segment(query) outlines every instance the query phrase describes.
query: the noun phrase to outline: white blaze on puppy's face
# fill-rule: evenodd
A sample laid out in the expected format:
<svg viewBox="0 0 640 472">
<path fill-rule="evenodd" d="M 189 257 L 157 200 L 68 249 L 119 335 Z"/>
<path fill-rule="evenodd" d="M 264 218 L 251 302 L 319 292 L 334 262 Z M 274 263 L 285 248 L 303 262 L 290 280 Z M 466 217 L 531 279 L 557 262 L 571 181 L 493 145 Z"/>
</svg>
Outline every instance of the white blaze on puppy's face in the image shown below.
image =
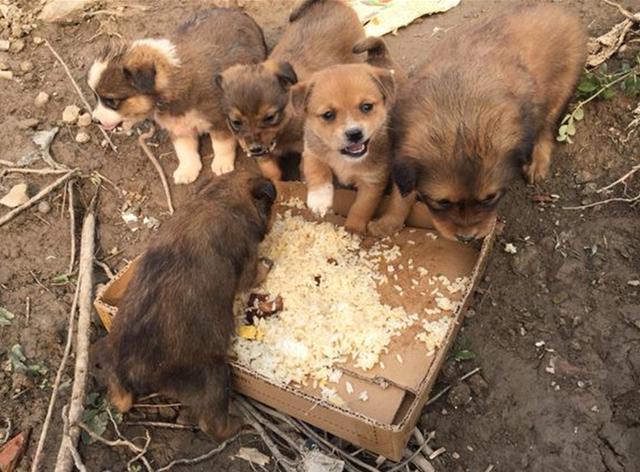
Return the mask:
<svg viewBox="0 0 640 472">
<path fill-rule="evenodd" d="M 92 117 L 96 120 L 100 122 L 101 126 L 107 130 L 110 130 L 122 123 L 123 119 L 122 115 L 115 110 L 109 108 L 103 105 L 98 98 L 98 102 L 92 113 Z M 92 65 L 89 71 L 87 80 L 88 84 L 95 93 L 96 89 L 108 65 L 107 61 L 96 60 Z"/>
<path fill-rule="evenodd" d="M 177 54 L 176 46 L 168 39 L 141 39 L 133 42 L 131 47 L 133 48 L 139 46 L 146 46 L 154 49 L 161 53 L 171 65 L 177 67 L 181 64 Z"/>
</svg>

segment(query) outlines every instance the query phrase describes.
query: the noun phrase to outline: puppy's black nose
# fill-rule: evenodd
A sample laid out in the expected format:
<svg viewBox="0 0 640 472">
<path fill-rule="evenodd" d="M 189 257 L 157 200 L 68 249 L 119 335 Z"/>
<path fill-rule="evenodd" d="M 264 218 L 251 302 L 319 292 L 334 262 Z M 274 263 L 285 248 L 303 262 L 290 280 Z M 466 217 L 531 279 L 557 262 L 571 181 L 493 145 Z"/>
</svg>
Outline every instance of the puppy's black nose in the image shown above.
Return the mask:
<svg viewBox="0 0 640 472">
<path fill-rule="evenodd" d="M 266 151 L 265 150 L 262 145 L 255 143 L 254 143 L 250 145 L 248 149 L 251 154 L 259 155 L 264 153 Z"/>
<path fill-rule="evenodd" d="M 350 142 L 357 143 L 361 141 L 363 137 L 363 133 L 361 129 L 359 128 L 350 128 L 345 131 L 345 134 L 347 138 Z"/>
<path fill-rule="evenodd" d="M 456 235 L 456 239 L 460 242 L 464 243 L 468 243 L 474 240 L 475 240 L 475 236 L 463 235 Z"/>
</svg>

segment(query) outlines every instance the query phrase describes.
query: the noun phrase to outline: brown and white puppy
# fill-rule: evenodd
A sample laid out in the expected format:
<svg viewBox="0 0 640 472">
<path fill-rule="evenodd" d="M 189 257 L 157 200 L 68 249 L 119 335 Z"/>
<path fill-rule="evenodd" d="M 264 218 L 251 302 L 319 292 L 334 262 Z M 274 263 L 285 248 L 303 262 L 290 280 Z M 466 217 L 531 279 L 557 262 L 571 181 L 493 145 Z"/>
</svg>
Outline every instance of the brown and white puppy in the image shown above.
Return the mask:
<svg viewBox="0 0 640 472">
<path fill-rule="evenodd" d="M 266 47 L 261 29 L 251 17 L 237 9 L 215 8 L 199 12 L 179 27 L 170 38 L 138 40 L 119 47 L 107 47 L 89 69 L 88 82 L 99 100 L 92 116 L 106 129 L 110 130 L 122 124 L 127 127 L 146 118 L 152 118 L 169 132 L 180 164 L 173 175 L 175 183 L 191 183 L 197 178 L 202 166 L 199 153 L 199 135 L 208 133 L 211 138 L 214 155 L 212 171 L 219 174 L 232 170 L 235 157 L 236 141 L 227 126 L 221 103 L 221 91 L 212 83 L 211 78 L 234 64 L 258 63 L 266 58 Z"/>
<path fill-rule="evenodd" d="M 393 71 L 364 64 L 345 64 L 330 67 L 315 73 L 308 81 L 296 85 L 292 90 L 292 104 L 305 115 L 303 165 L 303 171 L 307 186 L 307 206 L 316 213 L 323 214 L 333 205 L 333 174 L 342 185 L 354 185 L 357 189 L 356 199 L 348 214 L 345 227 L 348 231 L 363 234 L 380 201 L 388 181 L 391 161 L 391 143 L 387 125 L 396 90 Z"/>
<path fill-rule="evenodd" d="M 285 154 L 302 152 L 302 119 L 296 116 L 289 102 L 289 88 L 299 80 L 305 80 L 314 72 L 335 64 L 355 62 L 359 59 L 352 51 L 353 45 L 364 37 L 364 31 L 356 14 L 350 7 L 340 0 L 305 0 L 291 14 L 288 25 L 282 37 L 266 61 L 257 65 L 239 65 L 232 67 L 216 78 L 216 82 L 222 91 L 224 108 L 230 128 L 247 155 L 258 160 L 264 175 L 275 180 L 281 180 L 280 159 Z"/>
<path fill-rule="evenodd" d="M 190 410 L 188 415 L 197 418 L 201 429 L 218 440 L 231 436 L 237 429 L 229 420 L 230 375 L 227 354 L 234 328 L 233 304 L 236 293 L 260 283 L 268 271 L 268 267 L 258 259 L 258 245 L 270 227 L 271 208 L 276 196 L 276 190 L 272 182 L 254 173 L 236 171 L 215 179 L 201 190 L 195 199 L 181 209 L 164 224 L 141 258 L 121 301 L 110 333 L 92 348 L 95 362 L 101 371 L 99 376 L 107 379 L 110 402 L 121 412 L 129 410 L 136 395 L 158 392 L 181 401 Z"/>
<path fill-rule="evenodd" d="M 447 238 L 467 242 L 487 235 L 495 220 L 498 205 L 511 181 L 521 170 L 530 184 L 542 180 L 548 172 L 558 118 L 569 100 L 585 62 L 586 52 L 585 32 L 577 17 L 554 5 L 546 4 L 517 9 L 481 22 L 447 37 L 435 48 L 399 98 L 391 125 L 395 133 L 393 177 L 395 184 L 389 208 L 383 218 L 368 225 L 373 235 L 389 235 L 401 228 L 417 196 L 423 200 L 431 211 L 436 229 Z M 558 45 L 562 45 L 562 53 L 558 54 Z"/>
</svg>

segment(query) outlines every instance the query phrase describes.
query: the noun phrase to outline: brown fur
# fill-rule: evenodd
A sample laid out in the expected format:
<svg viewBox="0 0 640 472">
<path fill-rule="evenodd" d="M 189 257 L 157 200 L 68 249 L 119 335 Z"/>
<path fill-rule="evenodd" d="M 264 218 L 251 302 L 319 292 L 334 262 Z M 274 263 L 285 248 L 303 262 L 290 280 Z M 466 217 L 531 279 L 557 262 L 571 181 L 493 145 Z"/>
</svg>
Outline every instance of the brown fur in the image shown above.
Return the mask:
<svg viewBox="0 0 640 472">
<path fill-rule="evenodd" d="M 352 52 L 353 46 L 364 37 L 364 31 L 354 11 L 341 0 L 306 0 L 291 14 L 290 21 L 283 35 L 266 62 L 258 65 L 239 65 L 226 70 L 217 81 L 222 89 L 224 106 L 232 130 L 246 153 L 258 159 L 266 176 L 279 181 L 282 176 L 279 167 L 268 160 L 276 160 L 276 165 L 284 154 L 302 152 L 302 118 L 295 115 L 289 104 L 289 88 L 299 80 L 305 80 L 314 72 L 335 64 L 355 62 L 359 59 Z M 234 121 L 238 123 L 237 129 L 233 130 Z"/>
<path fill-rule="evenodd" d="M 393 195 L 391 208 L 380 221 L 370 223 L 370 231 L 378 236 L 399 230 L 418 194 L 430 208 L 436 228 L 447 238 L 465 241 L 485 237 L 496 218 L 496 209 L 510 182 L 521 168 L 531 184 L 547 176 L 557 121 L 572 93 L 585 61 L 586 51 L 585 33 L 577 18 L 557 6 L 546 4 L 518 9 L 471 26 L 467 31 L 456 31 L 439 44 L 406 88 L 399 101 L 393 120 L 393 128 L 396 133 L 393 175 L 397 188 Z"/>
<path fill-rule="evenodd" d="M 230 382 L 227 353 L 234 328 L 233 303 L 237 291 L 258 284 L 267 272 L 258 260 L 257 248 L 268 229 L 272 204 L 276 196 L 274 185 L 263 177 L 247 172 L 236 171 L 218 178 L 203 188 L 195 199 L 180 210 L 165 223 L 142 257 L 122 299 L 110 333 L 100 343 L 98 362 L 107 381 L 111 403 L 121 411 L 129 410 L 135 395 L 159 392 L 178 399 L 197 417 L 201 428 L 219 440 L 231 435 L 235 430 L 228 417 Z"/>
<path fill-rule="evenodd" d="M 292 102 L 296 108 L 305 114 L 305 132 L 303 160 L 303 169 L 308 188 L 308 203 L 311 208 L 321 212 L 328 209 L 314 203 L 313 192 L 320 188 L 327 188 L 332 182 L 332 173 L 343 185 L 354 185 L 357 189 L 356 201 L 350 210 L 345 225 L 346 230 L 363 234 L 378 205 L 388 181 L 390 166 L 391 143 L 387 127 L 388 117 L 395 98 L 395 82 L 393 72 L 365 64 L 347 64 L 333 66 L 315 73 L 308 81 L 297 85 L 292 90 Z M 348 145 L 363 146 L 366 152 L 362 157 L 354 157 L 346 154 L 345 149 Z M 361 138 L 350 142 L 348 132 L 360 131 Z M 332 119 L 326 119 L 326 113 L 331 113 Z M 373 108 L 369 110 L 362 109 L 365 105 Z"/>
</svg>

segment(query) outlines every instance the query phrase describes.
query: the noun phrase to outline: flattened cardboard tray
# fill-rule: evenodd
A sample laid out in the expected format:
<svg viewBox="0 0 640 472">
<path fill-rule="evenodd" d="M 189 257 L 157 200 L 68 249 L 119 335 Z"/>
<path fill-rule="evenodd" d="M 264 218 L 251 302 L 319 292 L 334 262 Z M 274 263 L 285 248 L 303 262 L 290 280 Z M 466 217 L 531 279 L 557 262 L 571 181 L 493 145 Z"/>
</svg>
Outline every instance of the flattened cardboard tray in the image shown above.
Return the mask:
<svg viewBox="0 0 640 472">
<path fill-rule="evenodd" d="M 415 338 L 420 328 L 412 327 L 392 340 L 387 353 L 381 356 L 381 364 L 368 371 L 362 371 L 347 363 L 341 366 L 343 373 L 339 383 L 326 385 L 335 390 L 344 402 L 339 406 L 322 399 L 319 389 L 310 386 L 284 385 L 269 379 L 236 362 L 232 362 L 234 387 L 238 392 L 392 460 L 401 460 L 405 447 L 458 330 L 476 285 L 485 267 L 494 238 L 494 230 L 484 241 L 480 250 L 435 236 L 429 213 L 425 206 L 419 203 L 414 206 L 406 228 L 392 239 L 392 243 L 400 247 L 401 255 L 399 259 L 387 263 L 395 268 L 387 274 L 388 282 L 379 285 L 378 290 L 384 303 L 394 306 L 402 306 L 410 313 L 419 313 L 422 319 L 433 320 L 446 316 L 452 320 L 437 349 L 428 352 L 425 344 Z M 433 293 L 439 284 L 416 275 L 419 267 L 427 269 L 433 276 L 444 275 L 450 280 L 465 276 L 471 278 L 466 290 L 447 296 L 453 301 L 459 302 L 455 311 L 438 315 L 426 314 L 425 309 L 433 310 L 436 305 Z M 109 329 L 118 304 L 134 271 L 137 261 L 133 261 L 114 278 L 97 296 L 94 305 L 105 327 Z M 304 202 L 306 190 L 300 183 L 281 183 L 279 187 L 279 203 L 276 208 L 279 213 L 288 210 L 310 217 L 307 210 L 294 210 L 281 204 L 296 196 Z M 340 225 L 354 200 L 355 192 L 347 190 L 337 190 L 334 201 L 335 215 L 326 218 Z M 358 397 L 363 391 L 367 392 L 368 400 L 364 401 Z M 448 293 L 440 286 L 442 293 Z"/>
</svg>

